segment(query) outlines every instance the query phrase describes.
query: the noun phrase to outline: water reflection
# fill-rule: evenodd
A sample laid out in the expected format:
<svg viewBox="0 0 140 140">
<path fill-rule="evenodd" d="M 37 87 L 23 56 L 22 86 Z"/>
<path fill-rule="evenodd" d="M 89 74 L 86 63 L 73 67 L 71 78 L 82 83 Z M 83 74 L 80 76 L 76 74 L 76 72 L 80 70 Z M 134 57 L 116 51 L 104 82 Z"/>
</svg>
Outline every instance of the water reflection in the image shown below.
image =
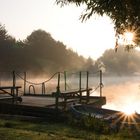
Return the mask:
<svg viewBox="0 0 140 140">
<path fill-rule="evenodd" d="M 107 104 L 103 107 L 106 108 L 113 109 L 123 111 L 135 111 L 139 113 L 140 113 L 140 107 L 139 109 L 140 103 L 140 88 L 139 77 L 111 77 L 107 78 L 108 77 L 104 78 L 105 86 L 103 92 L 107 99 Z"/>
<path fill-rule="evenodd" d="M 104 83 L 103 92 L 103 96 L 106 96 L 107 100 L 107 104 L 102 107 L 104 108 L 112 109 L 116 110 L 123 111 L 131 110 L 140 113 L 140 107 L 139 109 L 140 103 L 140 77 L 136 76 L 132 77 L 103 77 L 103 85 Z M 70 79 L 67 78 L 67 89 L 69 90 L 74 89 L 78 89 L 79 87 L 79 78 L 77 77 L 73 77 Z M 55 78 L 45 85 L 46 91 L 47 93 L 51 93 L 55 91 L 56 91 L 57 83 L 57 77 L 55 77 Z M 89 78 L 89 87 L 92 87 L 93 89 L 93 90 L 99 85 L 100 81 L 99 82 L 99 77 L 93 77 Z M 3 86 L 12 85 L 12 80 L 7 80 L 2 79 L 4 80 L 0 80 L 0 86 Z M 24 82 L 20 79 L 18 79 L 17 78 L 16 83 L 18 86 L 22 86 L 21 93 L 22 95 L 23 93 Z M 27 79 L 30 81 L 36 82 L 38 83 L 43 81 L 47 79 L 45 78 L 39 78 L 35 79 Z M 37 85 L 36 88 L 36 93 L 41 94 L 42 87 L 40 86 L 42 85 Z M 85 88 L 86 86 L 86 77 L 84 78 L 82 78 L 82 88 Z M 94 96 L 99 96 L 99 89 L 96 90 L 96 91 L 91 94 Z M 60 86 L 61 86 L 61 90 L 64 90 L 64 80 L 62 80 Z M 28 93 L 28 89 L 29 85 L 27 83 L 26 85 L 26 90 Z"/>
</svg>

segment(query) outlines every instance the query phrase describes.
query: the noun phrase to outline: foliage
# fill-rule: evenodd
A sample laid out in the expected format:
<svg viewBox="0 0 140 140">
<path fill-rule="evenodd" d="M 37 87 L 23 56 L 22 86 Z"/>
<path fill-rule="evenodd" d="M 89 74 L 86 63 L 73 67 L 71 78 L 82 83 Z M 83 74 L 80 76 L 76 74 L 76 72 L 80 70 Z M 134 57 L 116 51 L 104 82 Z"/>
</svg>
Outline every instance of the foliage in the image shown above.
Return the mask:
<svg viewBox="0 0 140 140">
<path fill-rule="evenodd" d="M 105 74 L 109 74 L 109 75 L 113 74 L 118 75 L 133 75 L 137 73 L 137 74 L 140 73 L 140 52 L 135 50 L 133 50 L 130 52 L 124 51 L 122 46 L 118 49 L 118 53 L 115 53 L 113 49 L 106 50 L 102 56 L 103 57 L 101 57 L 96 61 L 96 65 L 100 62 L 102 62 L 105 66 Z"/>
<path fill-rule="evenodd" d="M 36 61 L 40 67 L 43 67 L 43 69 L 50 72 L 51 71 L 58 70 L 56 71 L 61 71 L 65 69 L 70 69 L 68 70 L 75 69 L 79 69 L 83 67 L 85 63 L 85 59 L 76 53 L 71 50 L 66 48 L 66 47 L 63 43 L 59 41 L 55 41 L 51 36 L 51 35 L 46 32 L 42 30 L 35 30 L 37 31 L 33 31 L 27 38 L 24 43 L 25 43 L 25 47 L 27 52 L 30 52 L 30 56 L 35 58 L 30 58 L 35 60 L 37 60 Z M 76 63 L 73 63 L 74 62 Z"/>
<path fill-rule="evenodd" d="M 120 132 L 116 133 L 105 134 L 105 136 L 102 132 L 96 133 L 87 129 L 83 130 L 80 126 L 73 127 L 75 126 L 71 126 L 67 123 L 61 123 L 38 121 L 37 120 L 31 121 L 31 119 L 27 120 L 19 117 L 10 117 L 9 115 L 9 118 L 5 117 L 3 117 L 7 119 L 0 119 L 0 139 L 5 140 L 122 140 L 126 139 L 133 140 L 139 140 L 140 136 L 140 134 L 128 129 L 122 130 Z"/>
<path fill-rule="evenodd" d="M 123 32 L 127 30 L 131 31 L 135 31 L 136 35 L 135 43 L 138 45 L 140 44 L 140 7 L 139 0 L 56 0 L 57 4 L 65 5 L 70 3 L 74 3 L 78 6 L 81 6 L 82 4 L 86 5 L 86 11 L 82 16 L 82 20 L 90 18 L 93 14 L 97 13 L 97 14 L 102 16 L 105 14 L 110 17 L 113 21 L 115 25 L 116 29 L 116 31 L 118 34 L 122 34 Z"/>
<path fill-rule="evenodd" d="M 1 48 L 0 55 L 0 60 L 1 58 L 0 65 L 1 63 L 0 70 L 3 71 L 9 71 L 13 70 L 22 71 L 30 71 L 36 73 L 53 73 L 57 71 L 70 70 L 77 70 L 82 69 L 85 67 L 89 67 L 89 63 L 87 61 L 84 57 L 80 56 L 72 50 L 71 49 L 67 49 L 65 45 L 61 42 L 53 39 L 50 34 L 42 30 L 38 30 L 34 31 L 23 41 L 20 40 L 16 41 L 13 37 L 9 36 L 4 26 L 0 25 L 0 50 Z"/>
<path fill-rule="evenodd" d="M 94 62 L 91 58 L 85 59 L 84 57 L 80 56 L 72 50 L 71 49 L 67 49 L 65 45 L 61 42 L 60 41 L 56 41 L 52 38 L 50 34 L 42 30 L 38 30 L 34 31 L 23 41 L 20 40 L 16 41 L 13 37 L 9 36 L 4 26 L 0 25 L 0 33 L 1 31 L 0 40 L 0 71 L 9 71 L 13 70 L 20 71 L 24 71 L 36 73 L 43 73 L 47 74 L 52 73 L 50 74 L 60 71 L 65 71 L 63 70 L 70 71 L 87 70 L 91 72 L 96 71 L 98 71 L 100 63 L 104 64 L 106 71 L 105 69 L 105 74 L 128 75 L 130 75 L 136 73 L 140 73 L 140 52 L 135 50 L 132 50 L 129 54 L 126 52 L 121 50 L 124 48 L 120 47 L 118 50 L 119 53 L 115 53 L 113 49 L 107 50 L 104 53 L 98 60 Z"/>
<path fill-rule="evenodd" d="M 25 139 L 36 140 L 56 140 L 54 139 L 61 140 L 67 140 L 65 139 L 72 140 L 78 140 L 89 139 L 98 138 L 99 136 L 89 132 L 80 130 L 76 128 L 71 127 L 65 124 L 59 124 L 61 123 L 54 124 L 56 123 L 40 122 L 36 122 L 20 121 L 19 119 L 9 120 L 2 120 L 1 118 L 0 123 L 0 139 L 6 140 L 7 139 L 14 140 L 16 139 L 21 140 Z M 81 134 L 82 132 L 82 136 Z"/>
<path fill-rule="evenodd" d="M 71 125 L 82 128 L 82 129 L 97 133 L 107 134 L 111 132 L 110 131 L 109 124 L 106 122 L 100 119 L 96 118 L 93 116 L 92 117 L 89 113 L 89 115 L 86 116 L 86 115 L 79 118 L 78 119 L 73 117 L 70 115 L 72 117 L 69 117 L 69 121 Z"/>
</svg>

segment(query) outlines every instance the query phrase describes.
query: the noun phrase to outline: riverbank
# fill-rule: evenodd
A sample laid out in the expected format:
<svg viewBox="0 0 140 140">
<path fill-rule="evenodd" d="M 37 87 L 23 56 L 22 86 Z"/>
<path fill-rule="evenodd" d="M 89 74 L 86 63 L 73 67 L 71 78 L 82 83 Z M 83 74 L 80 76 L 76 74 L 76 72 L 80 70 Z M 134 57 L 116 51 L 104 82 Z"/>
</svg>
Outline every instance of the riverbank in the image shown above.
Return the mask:
<svg viewBox="0 0 140 140">
<path fill-rule="evenodd" d="M 129 129 L 124 129 L 116 133 L 107 134 L 95 133 L 93 129 L 93 131 L 89 131 L 78 127 L 64 122 L 48 122 L 40 120 L 30 119 L 25 119 L 17 117 L 11 117 L 9 120 L 9 117 L 1 117 L 0 122 L 0 139 L 3 140 L 125 140 L 139 140 L 140 138 L 140 134 L 137 132 L 133 131 Z"/>
</svg>

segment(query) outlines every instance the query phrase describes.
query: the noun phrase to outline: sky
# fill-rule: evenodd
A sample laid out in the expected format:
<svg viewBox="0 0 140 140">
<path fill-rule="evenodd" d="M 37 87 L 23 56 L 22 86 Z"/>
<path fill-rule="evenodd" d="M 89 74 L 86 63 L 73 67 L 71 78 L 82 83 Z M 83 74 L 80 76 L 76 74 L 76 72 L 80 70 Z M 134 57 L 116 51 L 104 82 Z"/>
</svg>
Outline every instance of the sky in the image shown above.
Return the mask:
<svg viewBox="0 0 140 140">
<path fill-rule="evenodd" d="M 97 15 L 92 16 L 89 20 L 83 22 L 79 19 L 81 14 L 85 10 L 85 6 L 77 7 L 74 5 L 70 5 L 62 7 L 55 4 L 55 0 L 0 0 L 0 24 L 4 25 L 9 34 L 17 39 L 24 40 L 27 36 L 31 34 L 31 32 L 38 29 L 42 29 L 51 34 L 54 39 L 63 42 L 67 47 L 72 49 L 80 55 L 82 55 L 87 58 L 90 57 L 96 60 L 96 59 L 100 57 L 106 49 L 115 48 L 115 37 L 114 26 L 111 20 L 107 17 L 100 17 Z"/>
</svg>

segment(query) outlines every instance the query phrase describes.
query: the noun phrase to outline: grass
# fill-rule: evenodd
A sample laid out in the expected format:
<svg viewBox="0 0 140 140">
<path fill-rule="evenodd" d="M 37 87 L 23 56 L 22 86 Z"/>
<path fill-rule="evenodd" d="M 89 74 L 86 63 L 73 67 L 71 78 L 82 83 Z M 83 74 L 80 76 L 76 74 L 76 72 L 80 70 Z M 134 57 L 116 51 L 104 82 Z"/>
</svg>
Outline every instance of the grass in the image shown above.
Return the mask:
<svg viewBox="0 0 140 140">
<path fill-rule="evenodd" d="M 4 119 L 1 118 L 0 121 L 0 140 L 139 140 L 140 138 L 140 134 L 138 133 L 136 133 L 128 129 L 122 130 L 118 133 L 106 134 L 98 134 L 91 130 L 92 131 L 88 131 L 72 125 L 65 123 L 48 122 L 40 121 L 34 121 L 22 120 L 18 118 Z"/>
</svg>

